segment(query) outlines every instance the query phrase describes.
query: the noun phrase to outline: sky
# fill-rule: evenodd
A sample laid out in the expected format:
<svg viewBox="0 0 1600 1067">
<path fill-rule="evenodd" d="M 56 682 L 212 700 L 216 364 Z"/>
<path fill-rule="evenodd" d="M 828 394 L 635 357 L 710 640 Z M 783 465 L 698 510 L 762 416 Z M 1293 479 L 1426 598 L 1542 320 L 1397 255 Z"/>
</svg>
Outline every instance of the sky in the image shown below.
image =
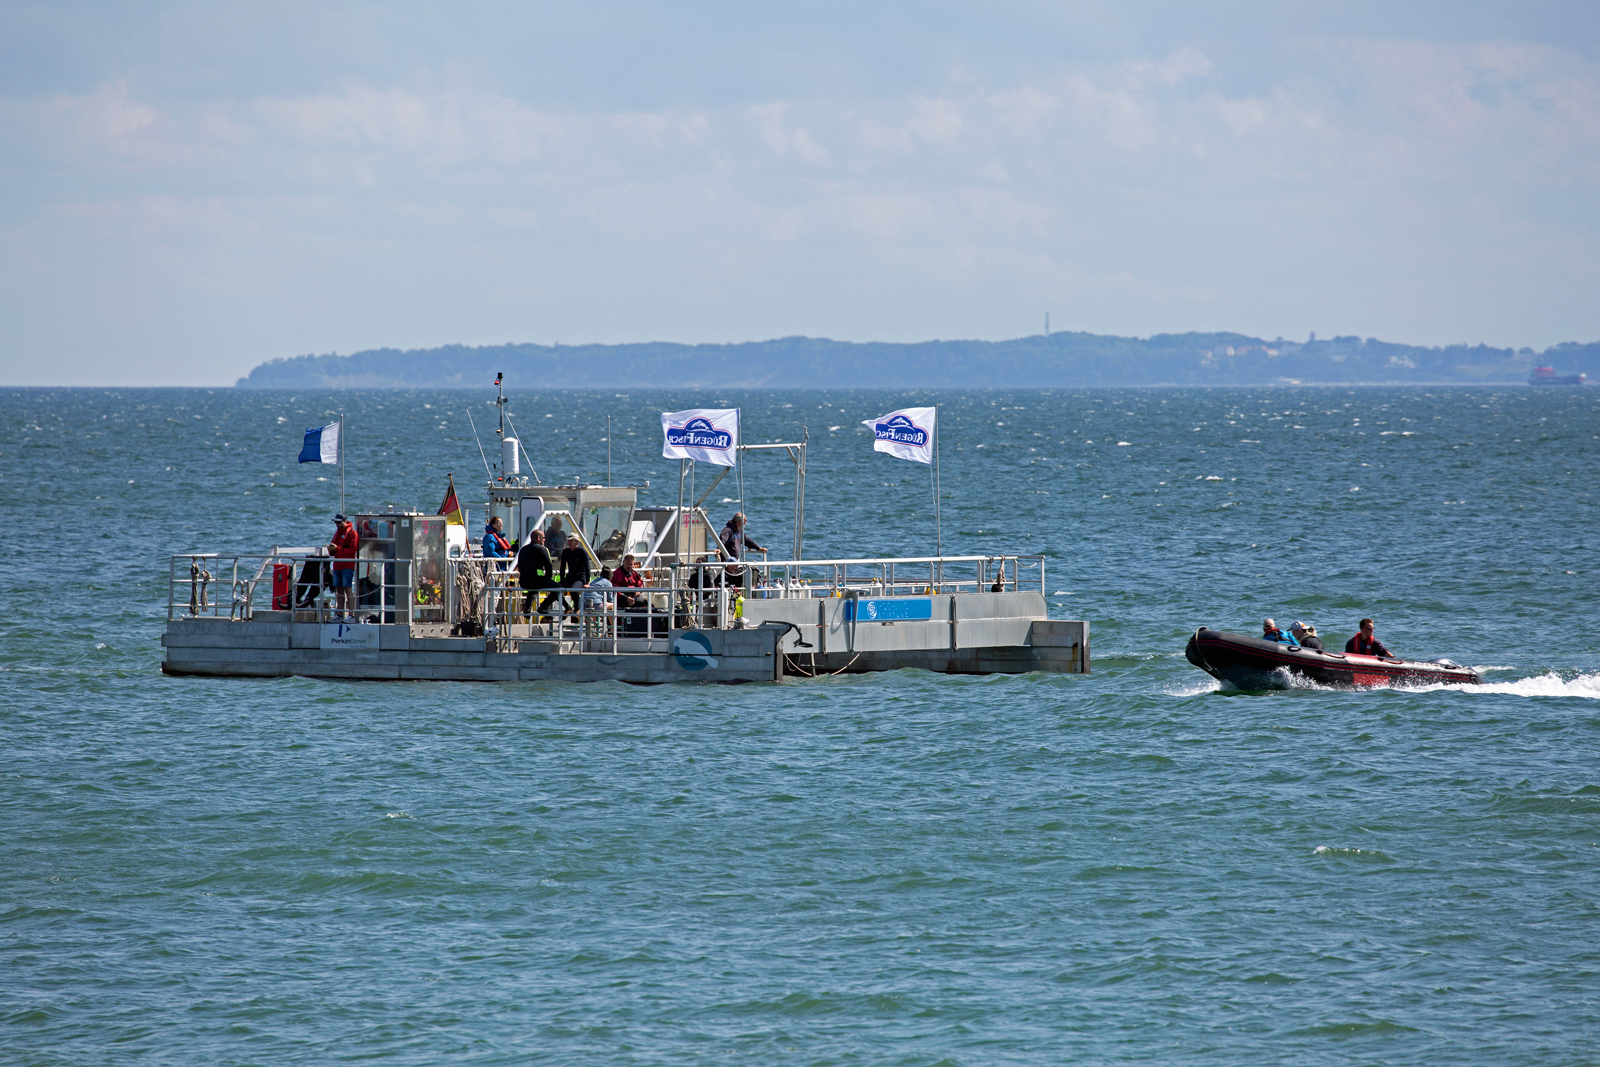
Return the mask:
<svg viewBox="0 0 1600 1067">
<path fill-rule="evenodd" d="M 1350 334 L 1416 344 L 1483 343 L 1521 347 L 1600 337 L 1600 3 L 1178 2 L 586 3 L 0 2 L 0 384 L 221 385 L 276 356 L 464 343 L 725 342 L 805 334 L 846 340 L 1005 339 L 1054 329 L 1130 335 L 1214 329 L 1293 339 Z"/>
</svg>

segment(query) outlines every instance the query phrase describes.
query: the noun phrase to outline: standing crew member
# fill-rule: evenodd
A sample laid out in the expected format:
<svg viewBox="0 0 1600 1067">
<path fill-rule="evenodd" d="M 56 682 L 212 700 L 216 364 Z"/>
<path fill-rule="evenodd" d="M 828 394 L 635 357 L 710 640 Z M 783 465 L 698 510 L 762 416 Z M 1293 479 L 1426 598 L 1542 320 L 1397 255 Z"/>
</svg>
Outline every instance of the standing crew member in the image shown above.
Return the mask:
<svg viewBox="0 0 1600 1067">
<path fill-rule="evenodd" d="M 590 580 L 590 558 L 577 534 L 570 534 L 566 540 L 566 547 L 562 550 L 560 558 L 560 585 L 565 588 L 581 588 L 587 586 Z M 566 596 L 571 609 L 576 612 L 579 608 L 579 594 L 573 593 Z"/>
<path fill-rule="evenodd" d="M 522 612 L 526 614 L 532 614 L 537 593 L 542 590 L 550 590 L 556 588 L 551 557 L 543 542 L 543 532 L 534 529 L 528 535 L 516 558 L 516 566 L 520 585 L 525 591 Z M 538 607 L 538 614 L 543 615 L 547 610 L 553 593 L 547 593 Z"/>
<path fill-rule="evenodd" d="M 1348 640 L 1344 652 L 1393 659 L 1398 658 L 1393 655 L 1382 642 L 1375 637 L 1373 619 L 1364 618 L 1359 621 L 1359 632 Z"/>
<path fill-rule="evenodd" d="M 352 523 L 342 513 L 335 516 L 336 532 L 328 547 L 330 554 L 334 559 L 331 572 L 335 594 L 335 619 L 353 618 L 356 608 L 354 588 L 355 564 L 359 546 L 359 537 Z"/>
<path fill-rule="evenodd" d="M 741 512 L 733 515 L 720 533 L 720 539 L 729 557 L 734 560 L 741 560 L 745 549 L 765 551 L 763 547 L 754 542 L 744 531 L 745 525 L 745 515 Z"/>
</svg>

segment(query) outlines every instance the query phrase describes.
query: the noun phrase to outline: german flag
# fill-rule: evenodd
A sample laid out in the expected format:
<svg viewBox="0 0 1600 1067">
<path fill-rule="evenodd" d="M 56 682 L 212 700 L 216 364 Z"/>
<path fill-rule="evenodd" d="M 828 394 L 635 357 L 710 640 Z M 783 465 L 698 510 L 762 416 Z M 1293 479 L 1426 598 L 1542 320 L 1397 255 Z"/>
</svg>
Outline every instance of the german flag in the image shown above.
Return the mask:
<svg viewBox="0 0 1600 1067">
<path fill-rule="evenodd" d="M 453 480 L 453 475 L 451 475 L 447 494 L 437 513 L 437 514 L 447 516 L 447 525 L 466 525 L 459 503 Z"/>
</svg>

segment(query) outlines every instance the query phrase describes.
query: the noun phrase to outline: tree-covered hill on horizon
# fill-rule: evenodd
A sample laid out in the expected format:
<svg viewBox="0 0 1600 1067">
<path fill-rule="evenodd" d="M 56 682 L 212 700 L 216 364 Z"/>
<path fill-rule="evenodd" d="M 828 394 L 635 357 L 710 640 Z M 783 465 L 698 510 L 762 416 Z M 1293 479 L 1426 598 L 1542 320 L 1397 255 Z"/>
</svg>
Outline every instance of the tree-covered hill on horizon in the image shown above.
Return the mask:
<svg viewBox="0 0 1600 1067">
<path fill-rule="evenodd" d="M 1350 336 L 1300 342 L 1261 339 L 1233 333 L 1158 334 L 1145 339 L 1062 331 L 1001 341 L 852 342 L 803 337 L 728 344 L 639 343 L 635 344 L 452 346 L 418 350 L 374 349 L 347 355 L 308 355 L 276 359 L 257 366 L 238 386 L 266 388 L 364 388 L 477 386 L 503 371 L 519 387 L 576 388 L 701 386 L 915 388 L 1408 383 L 1509 383 L 1525 381 L 1533 365 L 1553 364 L 1560 373 L 1600 374 L 1600 342 L 1559 344 L 1541 353 L 1482 345 L 1412 346 Z"/>
</svg>

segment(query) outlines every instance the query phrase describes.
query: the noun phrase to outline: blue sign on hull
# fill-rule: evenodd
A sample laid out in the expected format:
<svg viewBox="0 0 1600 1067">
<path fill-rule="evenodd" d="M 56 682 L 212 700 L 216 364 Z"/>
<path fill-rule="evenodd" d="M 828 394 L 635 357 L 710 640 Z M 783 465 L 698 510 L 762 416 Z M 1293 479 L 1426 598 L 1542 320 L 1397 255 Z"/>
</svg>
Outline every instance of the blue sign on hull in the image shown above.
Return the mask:
<svg viewBox="0 0 1600 1067">
<path fill-rule="evenodd" d="M 932 600 L 928 598 L 913 598 L 869 599 L 847 601 L 844 607 L 844 621 L 879 621 L 932 620 Z"/>
</svg>

